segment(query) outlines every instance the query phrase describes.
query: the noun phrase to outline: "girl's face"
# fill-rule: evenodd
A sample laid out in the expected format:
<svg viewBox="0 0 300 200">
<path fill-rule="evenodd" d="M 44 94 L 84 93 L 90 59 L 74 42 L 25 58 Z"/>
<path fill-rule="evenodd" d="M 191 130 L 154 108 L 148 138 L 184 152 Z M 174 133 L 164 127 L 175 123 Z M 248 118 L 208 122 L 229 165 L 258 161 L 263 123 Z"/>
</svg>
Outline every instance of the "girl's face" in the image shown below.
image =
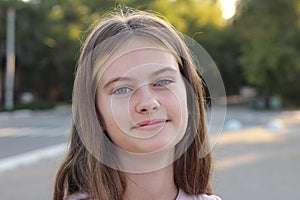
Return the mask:
<svg viewBox="0 0 300 200">
<path fill-rule="evenodd" d="M 174 147 L 184 135 L 187 126 L 188 116 L 186 93 L 185 85 L 174 56 L 168 51 L 153 42 L 141 38 L 125 42 L 112 56 L 108 61 L 110 63 L 102 68 L 99 73 L 99 81 L 96 96 L 96 104 L 98 111 L 102 114 L 107 132 L 113 143 L 122 149 L 130 152 L 139 153 L 147 153 L 159 150 L 166 147 Z"/>
</svg>

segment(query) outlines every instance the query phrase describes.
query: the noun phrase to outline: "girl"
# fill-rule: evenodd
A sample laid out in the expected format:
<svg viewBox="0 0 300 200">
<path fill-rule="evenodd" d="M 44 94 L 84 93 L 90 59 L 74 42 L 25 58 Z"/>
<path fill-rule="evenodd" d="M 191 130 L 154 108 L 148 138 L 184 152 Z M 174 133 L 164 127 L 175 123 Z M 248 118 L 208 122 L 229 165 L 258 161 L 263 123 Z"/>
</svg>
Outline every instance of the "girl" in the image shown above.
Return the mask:
<svg viewBox="0 0 300 200">
<path fill-rule="evenodd" d="M 169 200 L 178 199 L 219 200 L 219 197 L 212 195 L 210 180 L 212 172 L 212 160 L 207 137 L 202 81 L 199 77 L 190 53 L 187 47 L 180 36 L 170 24 L 158 17 L 146 12 L 130 10 L 125 13 L 121 11 L 109 14 L 92 30 L 83 46 L 78 63 L 73 94 L 73 122 L 68 153 L 57 174 L 54 191 L 54 200 L 71 199 L 94 199 L 101 200 L 142 199 Z"/>
</svg>

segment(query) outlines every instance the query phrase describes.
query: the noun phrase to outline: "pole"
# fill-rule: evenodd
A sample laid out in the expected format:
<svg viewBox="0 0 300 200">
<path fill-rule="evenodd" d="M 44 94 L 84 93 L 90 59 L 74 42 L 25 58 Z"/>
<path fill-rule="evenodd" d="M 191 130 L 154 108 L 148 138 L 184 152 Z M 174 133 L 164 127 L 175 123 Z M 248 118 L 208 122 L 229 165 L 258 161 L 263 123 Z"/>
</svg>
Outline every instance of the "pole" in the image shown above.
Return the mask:
<svg viewBox="0 0 300 200">
<path fill-rule="evenodd" d="M 10 7 L 7 11 L 7 41 L 6 46 L 7 52 L 6 50 L 7 57 L 6 61 L 7 65 L 6 70 L 6 77 L 5 104 L 5 108 L 9 110 L 14 108 L 14 86 L 15 66 L 15 9 Z"/>
<path fill-rule="evenodd" d="M 2 104 L 2 68 L 1 70 L 2 66 L 0 69 L 0 107 Z"/>
<path fill-rule="evenodd" d="M 2 104 L 2 66 L 0 65 L 1 66 L 0 71 L 0 108 Z M 0 22 L 0 28 L 1 26 L 1 20 Z M 0 55 L 1 57 L 1 53 Z"/>
</svg>

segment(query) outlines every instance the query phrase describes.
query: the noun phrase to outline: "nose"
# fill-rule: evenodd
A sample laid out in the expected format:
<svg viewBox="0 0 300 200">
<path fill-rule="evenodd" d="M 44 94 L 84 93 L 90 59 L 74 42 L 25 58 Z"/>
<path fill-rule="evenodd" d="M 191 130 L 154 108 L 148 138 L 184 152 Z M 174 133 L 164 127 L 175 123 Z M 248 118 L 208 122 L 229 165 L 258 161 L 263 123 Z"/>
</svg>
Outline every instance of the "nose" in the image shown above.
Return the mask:
<svg viewBox="0 0 300 200">
<path fill-rule="evenodd" d="M 143 87 L 139 88 L 135 93 L 137 99 L 136 107 L 136 111 L 141 114 L 148 114 L 155 111 L 159 109 L 160 105 L 160 104 L 156 96 L 147 85 Z"/>
</svg>

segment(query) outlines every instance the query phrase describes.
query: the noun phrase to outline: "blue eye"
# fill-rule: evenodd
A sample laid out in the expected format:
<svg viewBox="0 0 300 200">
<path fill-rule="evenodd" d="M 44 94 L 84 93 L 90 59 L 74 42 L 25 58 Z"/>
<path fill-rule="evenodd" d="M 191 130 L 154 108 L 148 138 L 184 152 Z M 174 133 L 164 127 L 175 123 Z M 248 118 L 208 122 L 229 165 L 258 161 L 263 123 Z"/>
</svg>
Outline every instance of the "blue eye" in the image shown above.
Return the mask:
<svg viewBox="0 0 300 200">
<path fill-rule="evenodd" d="M 156 86 L 161 87 L 164 86 L 169 85 L 172 81 L 171 80 L 163 79 L 164 80 L 160 80 L 153 85 Z"/>
<path fill-rule="evenodd" d="M 129 91 L 130 93 L 130 88 L 126 87 L 122 87 L 120 88 L 119 88 L 113 91 L 113 94 L 119 95 L 123 95 L 128 93 Z"/>
</svg>

